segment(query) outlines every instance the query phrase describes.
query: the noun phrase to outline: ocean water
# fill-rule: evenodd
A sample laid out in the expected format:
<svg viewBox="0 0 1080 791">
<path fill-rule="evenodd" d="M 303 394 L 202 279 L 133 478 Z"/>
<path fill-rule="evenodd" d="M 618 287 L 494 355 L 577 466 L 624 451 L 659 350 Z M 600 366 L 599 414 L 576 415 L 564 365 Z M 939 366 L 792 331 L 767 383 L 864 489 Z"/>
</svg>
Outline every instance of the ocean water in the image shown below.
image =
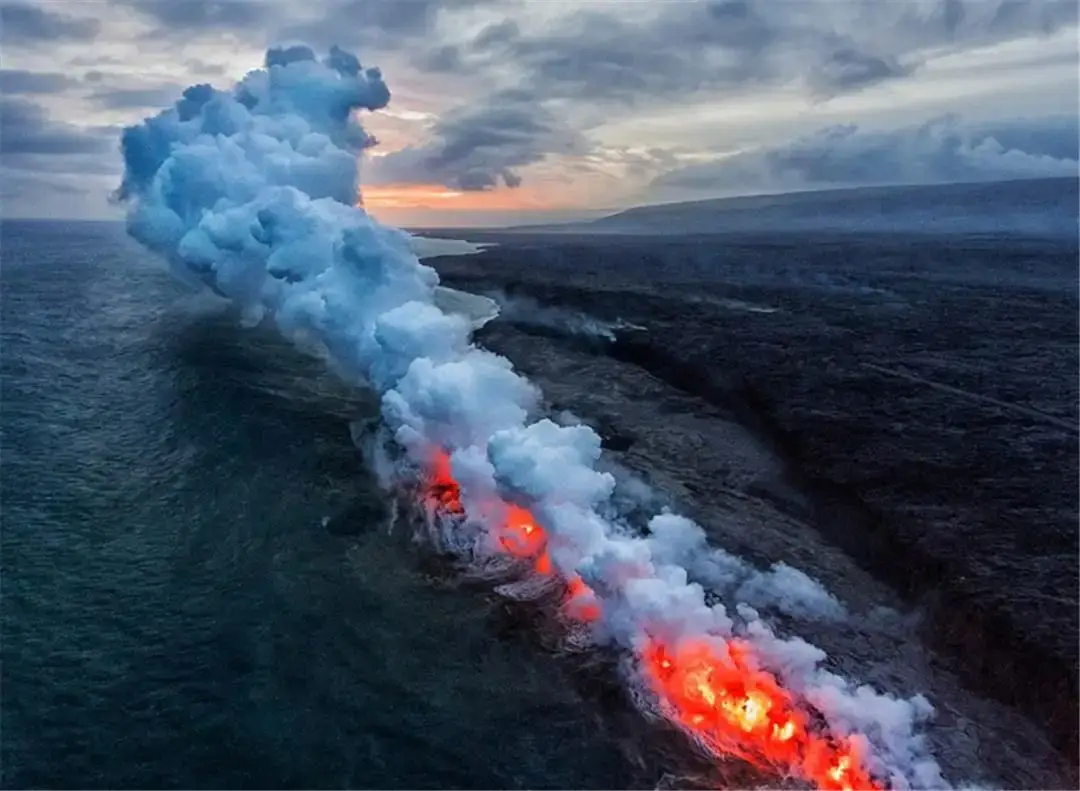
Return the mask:
<svg viewBox="0 0 1080 791">
<path fill-rule="evenodd" d="M 389 526 L 382 499 L 350 443 L 347 422 L 372 406 L 262 330 L 243 330 L 229 313 L 186 292 L 114 225 L 6 222 L 2 229 L 2 635 L 2 782 L 5 787 L 630 787 L 656 783 L 655 767 L 632 761 L 634 737 L 582 689 L 578 672 L 509 623 L 497 599 L 432 570 L 419 548 Z M 324 519 L 344 515 L 349 534 L 327 530 Z"/>
</svg>

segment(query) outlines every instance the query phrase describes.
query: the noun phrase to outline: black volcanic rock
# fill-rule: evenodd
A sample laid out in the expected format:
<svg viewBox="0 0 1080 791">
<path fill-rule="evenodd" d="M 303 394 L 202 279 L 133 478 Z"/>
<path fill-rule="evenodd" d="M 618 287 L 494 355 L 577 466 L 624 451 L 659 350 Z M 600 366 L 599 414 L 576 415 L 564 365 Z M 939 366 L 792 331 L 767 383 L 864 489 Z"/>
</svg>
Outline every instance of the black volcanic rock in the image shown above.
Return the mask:
<svg viewBox="0 0 1080 791">
<path fill-rule="evenodd" d="M 647 333 L 621 337 L 603 351 L 736 418 L 768 443 L 787 464 L 822 535 L 927 613 L 926 639 L 954 660 L 967 682 L 1031 714 L 1073 760 L 1077 746 L 1078 598 L 1078 477 L 1077 244 L 1013 237 L 800 236 L 651 238 L 520 235 L 504 235 L 500 246 L 476 257 L 436 262 L 449 283 L 467 289 L 511 287 L 541 302 L 647 326 Z"/>
</svg>

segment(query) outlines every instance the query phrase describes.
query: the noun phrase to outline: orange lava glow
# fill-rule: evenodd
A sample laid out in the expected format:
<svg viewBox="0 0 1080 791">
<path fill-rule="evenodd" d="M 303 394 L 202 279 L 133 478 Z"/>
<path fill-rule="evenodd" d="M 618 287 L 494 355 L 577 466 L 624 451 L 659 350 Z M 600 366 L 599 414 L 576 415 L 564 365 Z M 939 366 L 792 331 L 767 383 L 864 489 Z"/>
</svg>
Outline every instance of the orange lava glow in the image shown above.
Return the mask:
<svg viewBox="0 0 1080 791">
<path fill-rule="evenodd" d="M 449 456 L 444 453 L 438 453 L 433 455 L 429 471 L 428 490 L 429 495 L 444 512 L 454 515 L 464 515 L 464 510 L 460 498 L 460 487 L 451 474 Z"/>
<path fill-rule="evenodd" d="M 850 744 L 810 731 L 808 717 L 772 674 L 748 666 L 751 646 L 733 639 L 723 649 L 705 641 L 684 643 L 674 650 L 654 642 L 644 650 L 643 665 L 648 679 L 669 710 L 670 716 L 719 754 L 735 754 L 759 766 L 769 766 L 794 772 L 824 789 L 882 789 L 862 767 Z"/>
<path fill-rule="evenodd" d="M 508 553 L 518 558 L 539 558 L 544 552 L 546 544 L 546 536 L 543 530 L 535 524 L 533 516 L 525 509 L 509 503 L 505 508 L 506 513 L 499 532 L 499 542 Z"/>
<path fill-rule="evenodd" d="M 850 743 L 812 729 L 805 705 L 800 706 L 794 695 L 782 687 L 775 676 L 754 666 L 752 645 L 737 639 L 726 641 L 700 639 L 669 647 L 653 639 L 640 655 L 642 670 L 669 718 L 694 735 L 718 755 L 735 755 L 761 768 L 798 775 L 822 789 L 884 789 L 870 776 Z M 548 536 L 529 511 L 514 504 L 505 504 L 505 516 L 497 535 L 499 545 L 514 558 L 535 559 L 533 570 L 542 575 L 555 574 L 547 548 Z M 441 451 L 435 453 L 427 471 L 427 494 L 437 509 L 452 516 L 464 515 L 459 486 L 451 475 L 449 457 Z M 564 614 L 578 621 L 593 622 L 601 616 L 600 606 L 593 591 L 577 575 L 565 580 Z"/>
<path fill-rule="evenodd" d="M 592 622 L 599 619 L 601 612 L 593 592 L 580 577 L 575 575 L 567 582 L 567 596 L 564 606 L 565 612 L 571 617 L 584 622 Z"/>
</svg>

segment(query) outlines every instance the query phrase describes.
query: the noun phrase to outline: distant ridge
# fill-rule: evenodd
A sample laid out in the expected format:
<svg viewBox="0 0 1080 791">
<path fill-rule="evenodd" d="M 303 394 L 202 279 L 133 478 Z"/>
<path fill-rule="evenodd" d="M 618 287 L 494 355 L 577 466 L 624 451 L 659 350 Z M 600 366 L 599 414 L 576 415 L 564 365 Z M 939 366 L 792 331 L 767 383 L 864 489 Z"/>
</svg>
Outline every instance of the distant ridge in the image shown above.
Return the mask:
<svg viewBox="0 0 1080 791">
<path fill-rule="evenodd" d="M 1012 234 L 1059 238 L 1077 237 L 1080 214 L 1080 178 L 1051 178 L 996 182 L 868 187 L 749 196 L 641 206 L 588 222 L 517 227 L 505 230 L 534 233 L 661 235 L 808 232 L 845 233 Z"/>
</svg>

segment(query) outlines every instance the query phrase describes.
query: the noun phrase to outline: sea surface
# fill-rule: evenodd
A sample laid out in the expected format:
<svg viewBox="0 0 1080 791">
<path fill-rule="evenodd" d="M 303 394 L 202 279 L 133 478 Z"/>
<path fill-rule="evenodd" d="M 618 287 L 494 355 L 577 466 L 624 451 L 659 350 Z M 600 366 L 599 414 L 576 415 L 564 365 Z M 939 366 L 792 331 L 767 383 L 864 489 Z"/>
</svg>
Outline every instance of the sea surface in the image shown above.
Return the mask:
<svg viewBox="0 0 1080 791">
<path fill-rule="evenodd" d="M 2 227 L 2 635 L 2 783 L 4 787 L 162 788 L 298 787 L 493 788 L 654 786 L 658 776 L 629 759 L 626 725 L 612 728 L 560 659 L 506 623 L 501 604 L 486 591 L 467 588 L 432 570 L 414 544 L 388 526 L 387 510 L 350 441 L 348 420 L 372 407 L 263 330 L 244 330 L 221 306 L 189 294 L 114 225 L 11 222 Z M 327 530 L 326 519 L 349 522 L 345 530 Z"/>
</svg>

